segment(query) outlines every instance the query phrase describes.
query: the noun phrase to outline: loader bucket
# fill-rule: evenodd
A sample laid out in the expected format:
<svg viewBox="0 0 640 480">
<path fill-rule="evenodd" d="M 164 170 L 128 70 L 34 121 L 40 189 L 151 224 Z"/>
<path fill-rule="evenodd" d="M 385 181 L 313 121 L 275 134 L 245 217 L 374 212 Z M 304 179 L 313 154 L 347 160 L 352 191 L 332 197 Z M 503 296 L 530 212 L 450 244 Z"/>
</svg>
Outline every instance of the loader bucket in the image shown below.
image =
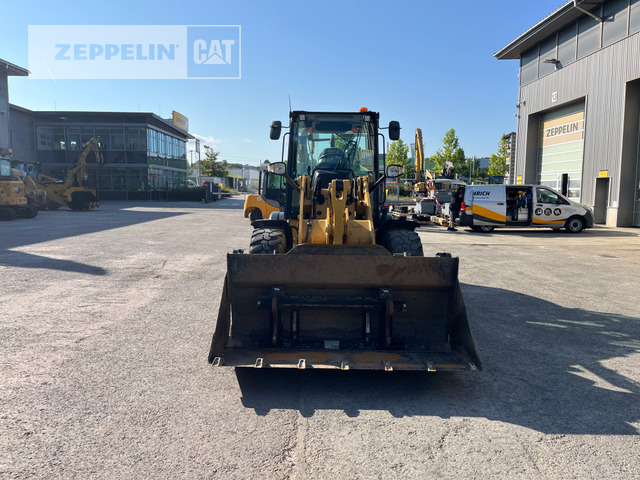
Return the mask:
<svg viewBox="0 0 640 480">
<path fill-rule="evenodd" d="M 381 246 L 331 245 L 299 245 L 285 255 L 228 254 L 226 274 L 218 317 L 209 355 L 209 362 L 216 366 L 268 368 L 305 368 L 387 370 L 478 370 L 482 368 L 470 330 L 458 281 L 458 258 L 393 256 Z"/>
</svg>

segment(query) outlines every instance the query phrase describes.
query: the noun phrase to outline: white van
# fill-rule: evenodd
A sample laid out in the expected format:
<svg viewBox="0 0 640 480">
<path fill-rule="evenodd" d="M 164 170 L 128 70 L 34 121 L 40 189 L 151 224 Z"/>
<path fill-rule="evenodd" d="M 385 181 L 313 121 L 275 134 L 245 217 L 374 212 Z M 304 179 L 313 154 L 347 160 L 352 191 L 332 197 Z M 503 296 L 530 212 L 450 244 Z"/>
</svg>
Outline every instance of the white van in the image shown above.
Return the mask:
<svg viewBox="0 0 640 480">
<path fill-rule="evenodd" d="M 460 212 L 460 226 L 470 226 L 473 230 L 484 232 L 490 232 L 496 227 L 546 227 L 554 229 L 565 228 L 568 232 L 576 233 L 593 226 L 594 221 L 593 212 L 590 207 L 573 202 L 548 187 L 536 185 L 470 185 L 465 188 L 464 202 Z"/>
</svg>

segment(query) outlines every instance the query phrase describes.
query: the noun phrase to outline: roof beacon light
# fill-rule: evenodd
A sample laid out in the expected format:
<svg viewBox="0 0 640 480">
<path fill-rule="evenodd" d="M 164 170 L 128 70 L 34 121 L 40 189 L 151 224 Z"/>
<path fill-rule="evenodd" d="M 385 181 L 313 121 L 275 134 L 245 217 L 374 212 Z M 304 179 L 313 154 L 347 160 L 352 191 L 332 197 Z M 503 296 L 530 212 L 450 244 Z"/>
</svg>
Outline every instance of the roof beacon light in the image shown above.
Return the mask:
<svg viewBox="0 0 640 480">
<path fill-rule="evenodd" d="M 360 113 L 368 112 L 368 108 L 366 107 L 361 107 L 359 110 Z"/>
</svg>

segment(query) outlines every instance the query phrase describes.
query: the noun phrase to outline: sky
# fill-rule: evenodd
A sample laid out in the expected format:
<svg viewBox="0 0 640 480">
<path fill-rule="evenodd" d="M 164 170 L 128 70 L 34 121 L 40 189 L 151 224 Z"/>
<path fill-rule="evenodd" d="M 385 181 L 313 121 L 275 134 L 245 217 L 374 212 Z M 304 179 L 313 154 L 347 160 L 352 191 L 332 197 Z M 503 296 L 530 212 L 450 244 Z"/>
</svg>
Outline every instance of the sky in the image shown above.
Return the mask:
<svg viewBox="0 0 640 480">
<path fill-rule="evenodd" d="M 422 129 L 426 155 L 433 155 L 441 146 L 446 131 L 454 128 L 467 157 L 486 157 L 496 152 L 501 135 L 516 130 L 516 107 L 518 92 L 518 60 L 498 60 L 492 55 L 562 5 L 562 0 L 512 1 L 501 0 L 415 1 L 359 1 L 219 0 L 173 2 L 137 0 L 100 2 L 5 0 L 3 7 L 3 27 L 0 31 L 0 58 L 28 69 L 28 25 L 241 25 L 241 79 L 125 80 L 34 79 L 23 77 L 9 77 L 10 103 L 34 110 L 64 110 L 153 112 L 168 119 L 174 109 L 189 118 L 189 130 L 229 162 L 256 165 L 263 160 L 278 161 L 281 156 L 281 143 L 269 140 L 269 125 L 273 119 L 288 124 L 289 96 L 294 110 L 327 111 L 356 111 L 362 106 L 381 113 L 381 125 L 395 119 L 401 123 L 403 142 L 412 144 L 416 128 Z"/>
</svg>

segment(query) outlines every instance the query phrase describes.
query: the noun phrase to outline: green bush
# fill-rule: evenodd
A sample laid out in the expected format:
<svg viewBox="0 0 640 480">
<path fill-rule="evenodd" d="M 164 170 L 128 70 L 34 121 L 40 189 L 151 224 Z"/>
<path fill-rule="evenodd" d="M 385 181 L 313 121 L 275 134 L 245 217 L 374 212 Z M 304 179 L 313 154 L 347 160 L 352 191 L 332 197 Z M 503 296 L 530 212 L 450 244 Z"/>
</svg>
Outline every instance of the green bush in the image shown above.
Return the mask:
<svg viewBox="0 0 640 480">
<path fill-rule="evenodd" d="M 173 189 L 168 192 L 168 200 L 175 201 L 194 201 L 201 202 L 205 197 L 205 189 L 202 187 L 178 187 Z"/>
</svg>

